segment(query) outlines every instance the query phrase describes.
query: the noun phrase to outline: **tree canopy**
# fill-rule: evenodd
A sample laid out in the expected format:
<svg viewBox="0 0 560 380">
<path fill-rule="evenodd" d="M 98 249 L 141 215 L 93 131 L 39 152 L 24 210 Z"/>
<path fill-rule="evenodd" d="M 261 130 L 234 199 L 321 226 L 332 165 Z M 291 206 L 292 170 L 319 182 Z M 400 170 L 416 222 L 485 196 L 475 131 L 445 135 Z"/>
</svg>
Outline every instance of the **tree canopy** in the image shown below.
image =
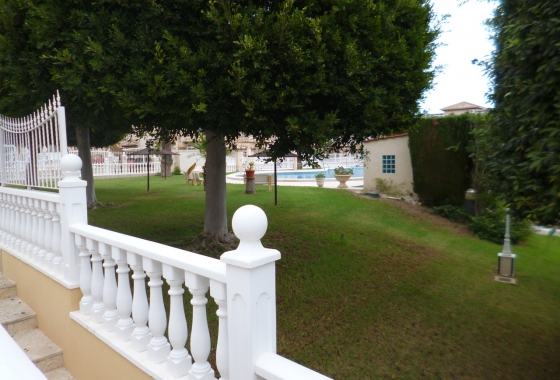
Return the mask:
<svg viewBox="0 0 560 380">
<path fill-rule="evenodd" d="M 523 215 L 544 223 L 557 223 L 560 218 L 560 54 L 558 48 L 560 44 L 560 2 L 553 0 L 502 0 L 498 6 L 491 24 L 495 28 L 496 49 L 492 59 L 490 70 L 494 85 L 493 98 L 496 110 L 492 111 L 490 140 L 493 153 L 488 159 L 489 186 L 492 190 L 506 195 L 508 201 Z"/>
<path fill-rule="evenodd" d="M 157 134 L 167 141 L 177 134 L 206 134 L 208 156 L 206 168 L 207 195 L 206 232 L 216 235 L 228 233 L 225 200 L 225 140 L 232 141 L 241 134 L 252 135 L 262 144 L 272 141 L 268 147 L 274 158 L 294 150 L 307 159 L 320 155 L 326 147 L 356 149 L 365 138 L 408 127 L 419 115 L 418 103 L 435 76 L 431 66 L 438 32 L 429 0 L 294 0 L 272 1 L 190 0 L 141 0 L 134 2 L 107 0 L 93 2 L 44 0 L 40 1 L 5 0 L 4 4 L 18 4 L 24 11 L 23 27 L 29 35 L 25 45 L 43 76 L 62 87 L 76 103 L 74 112 L 97 117 L 105 130 L 122 116 L 136 126 L 137 130 Z"/>
</svg>

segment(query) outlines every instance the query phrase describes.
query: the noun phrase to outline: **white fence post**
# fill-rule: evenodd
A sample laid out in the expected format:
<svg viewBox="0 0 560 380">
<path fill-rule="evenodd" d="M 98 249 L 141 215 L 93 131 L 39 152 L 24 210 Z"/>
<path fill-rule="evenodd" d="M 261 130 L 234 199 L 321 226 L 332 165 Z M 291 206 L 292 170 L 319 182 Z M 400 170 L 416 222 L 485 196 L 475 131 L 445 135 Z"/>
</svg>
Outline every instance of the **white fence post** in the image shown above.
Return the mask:
<svg viewBox="0 0 560 380">
<path fill-rule="evenodd" d="M 81 160 L 77 155 L 67 154 L 61 160 L 61 169 L 64 179 L 58 182 L 61 208 L 60 209 L 61 238 L 62 270 L 65 279 L 70 282 L 79 283 L 79 272 L 80 266 L 73 235 L 69 230 L 69 226 L 74 223 L 80 223 L 87 224 L 87 211 L 86 190 L 87 182 L 79 179 L 80 171 L 82 164 Z"/>
<path fill-rule="evenodd" d="M 252 205 L 246 205 L 237 210 L 233 217 L 232 227 L 236 236 L 241 240 L 237 250 L 224 253 L 220 259 L 227 264 L 227 297 L 229 362 L 230 370 L 230 380 L 258 380 L 254 370 L 254 364 L 259 357 L 266 352 L 276 353 L 276 311 L 275 278 L 275 261 L 280 259 L 280 253 L 276 250 L 263 248 L 260 240 L 267 231 L 267 217 L 261 209 Z"/>
</svg>

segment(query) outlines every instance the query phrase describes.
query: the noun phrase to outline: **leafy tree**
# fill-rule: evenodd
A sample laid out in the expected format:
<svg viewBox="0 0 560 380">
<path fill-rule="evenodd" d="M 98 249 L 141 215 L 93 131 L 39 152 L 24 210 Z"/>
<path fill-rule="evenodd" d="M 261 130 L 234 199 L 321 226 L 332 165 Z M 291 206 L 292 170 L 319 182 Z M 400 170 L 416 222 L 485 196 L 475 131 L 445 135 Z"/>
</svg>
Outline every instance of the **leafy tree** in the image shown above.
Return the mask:
<svg viewBox="0 0 560 380">
<path fill-rule="evenodd" d="M 0 111 L 15 116 L 22 116 L 32 112 L 59 89 L 66 109 L 69 142 L 77 144 L 83 163 L 82 178 L 88 181 L 87 192 L 88 203 L 97 203 L 94 189 L 90 150 L 91 146 L 107 146 L 119 141 L 130 128 L 130 123 L 125 120 L 110 94 L 102 93 L 98 88 L 106 72 L 121 68 L 116 56 L 110 61 L 99 59 L 99 45 L 93 42 L 91 36 L 104 36 L 111 23 L 104 17 L 111 11 L 91 3 L 76 1 L 65 2 L 47 1 L 4 0 L 0 2 Z"/>
<path fill-rule="evenodd" d="M 365 138 L 408 126 L 418 115 L 418 101 L 433 79 L 430 65 L 434 55 L 434 42 L 438 32 L 429 26 L 434 16 L 428 1 L 381 0 L 377 1 L 337 0 L 325 1 L 161 1 L 144 4 L 140 11 L 150 12 L 150 26 L 153 30 L 152 39 L 133 31 L 144 25 L 131 26 L 116 21 L 112 30 L 125 40 L 123 58 L 129 60 L 130 70 L 122 77 L 106 83 L 102 89 L 113 94 L 130 117 L 139 119 L 139 124 L 168 138 L 173 134 L 194 135 L 204 131 L 207 140 L 205 233 L 218 240 L 227 240 L 227 219 L 225 203 L 225 146 L 241 134 L 252 135 L 263 145 L 273 136 L 267 147 L 275 159 L 294 149 L 307 160 L 321 155 L 325 146 L 335 149 L 347 147 L 354 151 Z"/>
<path fill-rule="evenodd" d="M 496 48 L 489 70 L 494 83 L 494 92 L 492 97 L 495 102 L 495 109 L 492 113 L 490 139 L 489 143 L 494 153 L 488 159 L 488 170 L 492 179 L 488 184 L 495 192 L 503 193 L 521 214 L 544 223 L 557 223 L 560 215 L 560 56 L 558 49 L 560 42 L 560 3 L 556 0 L 502 0 L 498 6 L 491 24 L 495 30 Z"/>
</svg>

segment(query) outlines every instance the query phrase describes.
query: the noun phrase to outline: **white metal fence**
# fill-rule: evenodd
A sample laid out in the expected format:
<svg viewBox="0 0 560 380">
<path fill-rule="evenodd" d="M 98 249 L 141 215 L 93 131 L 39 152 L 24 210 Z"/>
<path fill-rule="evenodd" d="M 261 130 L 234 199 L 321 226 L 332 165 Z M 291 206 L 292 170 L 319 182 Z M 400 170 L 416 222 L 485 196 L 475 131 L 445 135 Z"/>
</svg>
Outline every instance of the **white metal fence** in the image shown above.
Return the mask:
<svg viewBox="0 0 560 380">
<path fill-rule="evenodd" d="M 59 161 L 67 153 L 65 111 L 60 102 L 60 97 L 58 93 L 48 103 L 32 114 L 21 118 L 11 118 L 0 114 L 0 164 L 1 176 L 0 180 L 3 185 L 8 184 L 42 188 L 57 188 L 57 183 L 61 176 Z"/>
</svg>

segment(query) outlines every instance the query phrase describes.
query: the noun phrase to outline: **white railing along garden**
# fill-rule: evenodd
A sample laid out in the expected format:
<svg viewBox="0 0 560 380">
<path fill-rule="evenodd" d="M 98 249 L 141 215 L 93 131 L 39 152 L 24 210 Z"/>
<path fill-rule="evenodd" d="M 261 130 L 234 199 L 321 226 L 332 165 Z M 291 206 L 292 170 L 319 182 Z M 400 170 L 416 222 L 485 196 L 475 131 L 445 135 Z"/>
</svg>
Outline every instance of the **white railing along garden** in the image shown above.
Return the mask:
<svg viewBox="0 0 560 380">
<path fill-rule="evenodd" d="M 215 379 L 218 370 L 222 380 L 324 380 L 328 378 L 276 354 L 276 310 L 275 261 L 280 259 L 279 251 L 264 248 L 260 241 L 266 232 L 268 223 L 265 213 L 256 206 L 243 206 L 233 215 L 232 228 L 241 242 L 236 250 L 224 253 L 219 260 L 171 247 L 87 225 L 86 182 L 79 179 L 81 160 L 76 155 L 67 155 L 60 161 L 64 179 L 59 182 L 60 193 L 53 193 L 0 187 L 0 243 L 5 251 L 41 271 L 68 288 L 80 288 L 82 293 L 79 309 L 71 313 L 70 317 L 155 379 L 171 379 L 206 380 Z M 206 309 L 208 293 L 217 303 L 218 331 L 216 350 L 216 369 L 207 360 L 212 349 Z M 192 295 L 192 320 L 187 320 L 183 299 L 183 284 Z M 169 285 L 170 307 L 168 321 L 163 302 L 163 281 Z M 133 286 L 131 290 L 128 274 L 132 271 Z M 144 286 L 148 276 L 149 298 Z M 169 340 L 164 335 L 167 328 Z"/>
<path fill-rule="evenodd" d="M 63 155 L 67 154 L 65 111 L 60 102 L 60 97 L 58 93 L 48 103 L 32 114 L 21 118 L 12 118 L 0 115 L 0 183 L 42 188 L 56 188 L 61 177 L 59 161 Z"/>
<path fill-rule="evenodd" d="M 124 152 L 119 152 L 103 149 L 91 149 L 93 177 L 115 177 L 135 175 L 144 175 L 148 172 L 147 167 L 148 163 L 147 156 L 138 156 Z M 161 172 L 161 156 L 150 155 L 150 173 L 157 173 Z M 72 154 L 78 154 L 77 148 L 72 147 L 67 150 Z"/>
</svg>

